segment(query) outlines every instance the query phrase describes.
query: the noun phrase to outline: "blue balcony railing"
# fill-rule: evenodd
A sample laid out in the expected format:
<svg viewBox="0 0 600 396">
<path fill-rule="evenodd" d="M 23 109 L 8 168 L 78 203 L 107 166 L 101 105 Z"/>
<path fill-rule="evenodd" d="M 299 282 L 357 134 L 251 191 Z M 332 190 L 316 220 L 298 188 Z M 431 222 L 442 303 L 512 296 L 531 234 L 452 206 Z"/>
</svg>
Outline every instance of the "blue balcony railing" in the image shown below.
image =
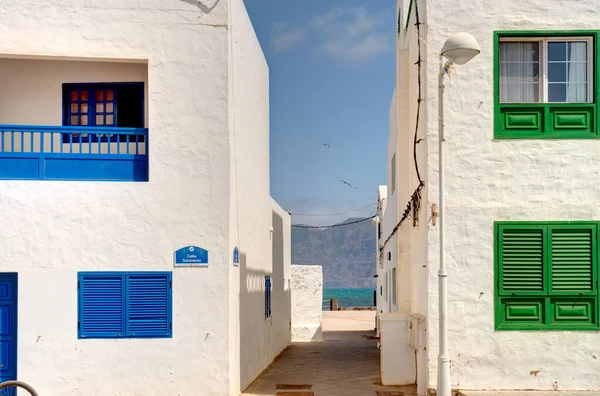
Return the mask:
<svg viewBox="0 0 600 396">
<path fill-rule="evenodd" d="M 148 129 L 138 128 L 45 126 L 0 125 L 0 179 L 35 180 L 90 180 L 113 181 L 148 181 Z"/>
</svg>

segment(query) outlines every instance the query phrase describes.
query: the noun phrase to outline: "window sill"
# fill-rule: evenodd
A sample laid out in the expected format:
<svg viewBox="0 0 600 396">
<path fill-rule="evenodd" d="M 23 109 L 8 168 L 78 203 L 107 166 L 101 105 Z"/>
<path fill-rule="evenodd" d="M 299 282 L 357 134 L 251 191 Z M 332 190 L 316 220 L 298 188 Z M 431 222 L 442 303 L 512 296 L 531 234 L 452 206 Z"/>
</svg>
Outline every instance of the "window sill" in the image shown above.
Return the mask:
<svg viewBox="0 0 600 396">
<path fill-rule="evenodd" d="M 516 140 L 553 140 L 576 139 L 588 139 L 592 140 L 596 139 L 600 139 L 600 136 L 595 134 L 585 133 L 565 132 L 561 133 L 543 131 L 535 134 L 521 133 L 508 134 L 504 131 L 500 133 L 495 133 L 493 140 L 497 141 Z"/>
<path fill-rule="evenodd" d="M 576 325 L 568 326 L 566 325 L 558 326 L 545 325 L 540 327 L 514 326 L 499 325 L 495 326 L 495 332 L 519 331 L 536 332 L 571 331 L 581 331 L 596 332 L 600 331 L 600 328 L 596 325 L 591 325 L 587 326 L 583 325 Z"/>
<path fill-rule="evenodd" d="M 117 340 L 124 339 L 166 339 L 173 338 L 172 333 L 167 335 L 132 335 L 128 336 L 124 335 L 123 336 L 119 336 L 87 335 L 89 336 L 83 335 L 78 335 L 78 339 L 82 340 L 85 339 L 113 339 Z"/>
</svg>

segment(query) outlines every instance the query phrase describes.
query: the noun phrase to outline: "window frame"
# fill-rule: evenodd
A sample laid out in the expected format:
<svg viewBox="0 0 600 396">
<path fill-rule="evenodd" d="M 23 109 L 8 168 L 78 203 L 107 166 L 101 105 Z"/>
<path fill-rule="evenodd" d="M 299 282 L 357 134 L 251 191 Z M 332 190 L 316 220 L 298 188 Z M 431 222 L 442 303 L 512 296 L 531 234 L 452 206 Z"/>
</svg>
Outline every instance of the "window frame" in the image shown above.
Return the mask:
<svg viewBox="0 0 600 396">
<path fill-rule="evenodd" d="M 587 104 L 594 103 L 593 89 L 595 81 L 593 72 L 595 67 L 594 56 L 594 47 L 593 49 L 594 38 L 591 36 L 529 36 L 521 37 L 515 36 L 505 37 L 503 36 L 499 38 L 498 46 L 504 42 L 535 42 L 540 43 L 540 49 L 539 70 L 540 80 L 538 85 L 540 102 L 499 102 L 503 105 L 508 104 L 563 104 L 567 103 L 576 104 Z M 585 102 L 548 102 L 548 44 L 552 42 L 568 42 L 571 41 L 587 42 L 587 70 L 588 80 L 593 79 L 587 83 L 587 94 L 588 100 Z M 500 87 L 500 79 L 498 83 Z M 500 57 L 497 61 L 500 62 Z"/>
<path fill-rule="evenodd" d="M 600 123 L 598 119 L 598 108 L 600 100 L 600 63 L 598 59 L 600 52 L 600 31 L 589 30 L 567 31 L 494 31 L 494 139 L 600 139 Z M 547 43 L 540 48 L 540 81 L 541 101 L 528 103 L 508 103 L 500 102 L 500 42 L 521 41 L 538 41 L 544 43 L 569 40 L 588 41 L 588 74 L 589 78 L 588 91 L 588 102 L 582 103 L 554 102 L 547 102 Z"/>
<path fill-rule="evenodd" d="M 388 284 L 388 280 L 389 274 L 388 276 L 389 271 L 385 271 L 385 279 L 384 296 L 384 301 L 387 303 L 389 299 L 388 298 L 389 289 Z"/>
<path fill-rule="evenodd" d="M 391 273 L 392 273 L 391 278 L 392 276 L 392 304 L 397 307 L 397 268 L 393 266 Z"/>
<path fill-rule="evenodd" d="M 394 194 L 396 189 L 396 153 L 394 153 L 391 160 L 391 193 Z"/>
<path fill-rule="evenodd" d="M 599 236 L 600 230 L 600 221 L 496 221 L 494 225 L 494 313 L 495 331 L 596 331 L 600 330 L 600 290 L 598 286 L 598 282 L 600 275 L 600 260 L 599 256 L 600 248 Z M 503 268 L 500 262 L 501 254 L 500 249 L 503 229 L 536 230 L 543 230 L 543 279 L 544 289 L 540 291 L 507 291 L 503 289 L 502 280 L 502 274 Z M 592 230 L 591 250 L 592 254 L 591 260 L 592 286 L 592 291 L 557 291 L 553 290 L 552 268 L 553 264 L 550 238 L 553 230 L 581 229 L 588 228 Z M 556 302 L 567 301 L 572 302 L 574 298 L 584 302 L 594 299 L 593 319 L 592 324 L 574 320 L 561 322 L 553 321 L 552 308 Z M 539 302 L 542 309 L 542 319 L 538 322 L 508 322 L 504 320 L 505 313 L 503 304 L 509 300 L 516 304 Z"/>
<path fill-rule="evenodd" d="M 62 83 L 62 125 L 74 128 L 80 127 L 93 128 L 120 128 L 118 125 L 118 91 L 121 86 L 138 86 L 141 90 L 142 95 L 141 100 L 141 128 L 146 128 L 146 112 L 145 103 L 146 99 L 145 84 L 143 81 L 134 81 L 130 82 L 104 82 L 82 83 Z M 71 113 L 69 92 L 73 89 L 93 91 L 100 90 L 114 90 L 114 97 L 113 101 L 114 105 L 114 126 L 96 125 L 96 100 L 95 95 L 88 94 L 89 99 L 88 104 L 89 110 L 88 117 L 89 121 L 87 126 L 78 125 L 74 126 L 70 124 L 70 117 Z M 80 135 L 74 136 L 70 134 L 63 135 L 63 143 L 70 143 L 71 135 L 74 143 L 104 142 L 109 142 L 109 137 L 106 133 L 100 134 L 85 133 Z M 120 137 L 116 135 L 110 135 L 110 142 L 125 142 L 125 136 Z"/>
<path fill-rule="evenodd" d="M 265 294 L 264 292 L 265 300 L 265 319 L 266 321 L 271 319 L 272 317 L 272 277 L 266 274 L 265 279 Z"/>
<path fill-rule="evenodd" d="M 173 338 L 173 296 L 172 271 L 80 271 L 77 275 L 77 302 L 78 318 L 77 325 L 78 339 L 120 339 L 143 338 Z M 167 333 L 145 334 L 138 335 L 132 334 L 127 334 L 129 325 L 128 312 L 129 312 L 127 296 L 129 295 L 128 288 L 128 280 L 131 275 L 136 276 L 165 276 L 168 282 L 167 301 L 167 320 L 169 324 Z M 82 297 L 84 289 L 82 284 L 85 277 L 123 277 L 122 314 L 122 325 L 123 333 L 112 335 L 93 332 L 85 332 L 83 328 L 83 310 Z"/>
</svg>

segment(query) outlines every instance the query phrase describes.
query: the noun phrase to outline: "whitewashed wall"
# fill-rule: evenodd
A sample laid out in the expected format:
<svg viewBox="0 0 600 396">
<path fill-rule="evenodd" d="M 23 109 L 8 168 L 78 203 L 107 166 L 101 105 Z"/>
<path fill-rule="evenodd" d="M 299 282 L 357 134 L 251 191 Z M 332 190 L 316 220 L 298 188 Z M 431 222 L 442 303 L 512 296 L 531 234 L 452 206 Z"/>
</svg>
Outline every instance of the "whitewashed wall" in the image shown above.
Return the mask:
<svg viewBox="0 0 600 396">
<path fill-rule="evenodd" d="M 322 331 L 323 280 L 322 267 L 318 265 L 292 265 L 291 278 L 291 299 L 292 341 L 297 342 L 314 342 L 323 340 Z"/>
<path fill-rule="evenodd" d="M 411 337 L 404 337 L 398 345 L 390 347 L 390 343 L 382 343 L 382 354 L 389 356 L 394 353 L 399 354 L 409 364 L 403 365 L 397 375 L 417 381 L 419 395 L 424 395 L 428 385 L 428 366 L 429 354 L 427 350 L 427 329 L 428 283 L 427 236 L 429 213 L 426 203 L 428 191 L 426 185 L 421 191 L 422 205 L 418 213 L 418 222 L 412 213 L 405 219 L 389 242 L 384 253 L 385 270 L 390 270 L 397 266 L 397 288 L 398 298 L 397 305 L 391 305 L 391 311 L 406 314 L 411 313 L 410 318 L 416 324 L 410 329 Z M 397 154 L 397 182 L 398 190 L 390 202 L 395 206 L 394 218 L 384 216 L 389 233 L 401 220 L 413 193 L 420 186 L 415 165 L 415 132 L 417 141 L 416 156 L 422 180 L 427 181 L 427 149 L 426 130 L 428 109 L 425 101 L 421 101 L 421 105 L 419 110 L 418 73 L 416 63 L 419 58 L 416 44 L 419 40 L 413 28 L 405 29 L 405 20 L 409 7 L 409 1 L 396 0 L 396 10 L 400 15 L 400 23 L 396 46 L 396 86 L 390 109 L 390 137 L 388 143 L 388 158 L 390 150 L 395 150 Z M 427 57 L 426 48 L 421 55 L 423 62 L 423 78 L 426 82 L 425 63 Z M 426 98 L 426 88 L 425 83 L 422 88 L 422 98 Z M 426 34 L 424 30 L 421 43 L 426 43 Z M 389 261 L 387 251 L 396 256 Z M 391 175 L 388 164 L 388 183 Z M 386 363 L 382 361 L 382 371 Z M 420 116 L 417 122 L 417 110 Z"/>
<path fill-rule="evenodd" d="M 142 183 L 4 181 L 0 183 L 0 260 L 2 271 L 19 271 L 18 378 L 33 384 L 41 395 L 191 395 L 196 394 L 229 395 L 228 281 L 230 263 L 229 222 L 230 141 L 228 127 L 228 1 L 222 0 L 208 14 L 194 2 L 174 0 L 114 1 L 46 0 L 8 0 L 0 2 L 0 54 L 44 55 L 48 56 L 135 59 L 148 63 L 148 84 L 150 144 L 150 182 Z M 173 270 L 173 339 L 77 340 L 77 274 L 78 270 Z M 173 269 L 173 250 L 192 243 L 210 250 L 210 267 Z"/>
<path fill-rule="evenodd" d="M 63 95 L 62 84 L 67 83 L 120 82 L 143 82 L 147 91 L 148 85 L 148 66 L 145 61 L 141 63 L 73 61 L 60 60 L 20 59 L 0 58 L 0 124 L 43 125 L 58 126 L 62 125 L 63 109 Z M 145 100 L 146 112 L 146 124 L 149 116 L 147 94 L 146 90 Z"/>
<path fill-rule="evenodd" d="M 597 333 L 576 331 L 528 332 L 494 330 L 494 293 L 493 222 L 497 220 L 600 220 L 600 208 L 597 204 L 600 193 L 600 140 L 493 140 L 493 30 L 561 30 L 598 29 L 597 1 L 535 0 L 524 7 L 522 1 L 510 0 L 500 2 L 451 0 L 447 1 L 431 1 L 419 10 L 426 17 L 428 64 L 427 88 L 429 159 L 428 184 L 430 188 L 429 205 L 437 201 L 437 55 L 447 36 L 456 31 L 465 31 L 475 35 L 482 48 L 482 54 L 467 64 L 458 68 L 447 84 L 445 117 L 446 141 L 447 262 L 449 271 L 449 338 L 453 387 L 497 389 L 600 389 L 600 361 L 597 353 L 600 343 Z M 438 327 L 437 283 L 438 231 L 436 227 L 429 227 L 429 328 L 430 386 L 435 388 Z"/>
<path fill-rule="evenodd" d="M 231 0 L 231 13 L 230 72 L 232 76 L 229 87 L 230 107 L 230 138 L 232 142 L 231 171 L 230 228 L 230 306 L 229 319 L 231 323 L 229 349 L 231 394 L 237 394 L 251 383 L 291 341 L 291 297 L 290 290 L 291 268 L 291 218 L 270 196 L 269 151 L 269 69 L 242 0 Z M 265 320 L 265 279 L 267 275 L 272 277 L 272 317 Z M 236 245 L 240 249 L 240 267 L 233 267 L 232 251 Z"/>
<path fill-rule="evenodd" d="M 403 161 L 402 153 L 398 152 L 397 128 L 398 122 L 398 112 L 397 91 L 395 90 L 391 101 L 389 114 L 390 132 L 388 142 L 386 162 L 387 176 L 387 186 L 385 200 L 385 211 L 381 221 L 381 238 L 380 245 L 383 249 L 381 252 L 381 258 L 383 266 L 380 270 L 380 279 L 378 279 L 382 287 L 383 295 L 381 295 L 381 289 L 377 291 L 380 306 L 379 313 L 386 313 L 395 311 L 396 307 L 392 305 L 391 296 L 392 296 L 391 287 L 392 283 L 391 276 L 391 269 L 398 267 L 398 242 L 397 235 L 394 235 L 388 240 L 398 220 L 398 202 L 399 192 L 403 187 L 399 184 L 400 178 L 400 173 Z M 395 180 L 392 180 L 392 160 L 395 155 L 396 167 Z M 396 185 L 392 191 L 392 183 Z"/>
<path fill-rule="evenodd" d="M 376 269 L 377 279 L 376 298 L 377 328 L 378 333 L 381 330 L 380 325 L 380 316 L 384 311 L 384 307 L 387 311 L 384 300 L 383 292 L 385 276 L 384 275 L 384 266 L 383 255 L 380 256 L 379 248 L 383 242 L 380 238 L 383 238 L 383 231 L 381 236 L 377 235 L 377 239 L 378 244 L 376 254 Z M 383 230 L 383 225 L 382 222 L 386 215 L 387 203 L 388 203 L 387 196 L 387 186 L 378 186 L 378 201 L 379 209 L 378 214 L 380 223 L 379 227 Z M 378 228 L 376 223 L 375 230 L 376 234 L 379 234 Z"/>
<path fill-rule="evenodd" d="M 396 220 L 392 226 L 396 226 L 401 219 L 413 192 L 419 185 L 414 158 L 414 149 L 415 131 L 419 141 L 416 155 L 418 159 L 419 169 L 422 180 L 427 180 L 427 158 L 426 121 L 427 109 L 426 102 L 421 102 L 418 131 L 416 131 L 418 98 L 417 71 L 415 64 L 419 58 L 415 44 L 418 40 L 412 29 L 405 30 L 405 23 L 401 23 L 400 29 L 396 43 L 396 88 L 391 110 L 393 127 L 388 145 L 394 145 L 397 151 L 398 164 L 397 179 L 398 190 L 395 202 L 397 209 Z M 407 313 L 412 312 L 426 314 L 427 300 L 427 257 L 426 242 L 427 222 L 429 214 L 424 203 L 419 212 L 419 221 L 414 225 L 412 212 L 399 228 L 396 237 L 398 272 L 398 302 L 397 311 Z M 409 1 L 396 0 L 396 11 L 401 14 L 401 19 L 408 14 Z M 421 191 L 423 202 L 427 202 L 427 187 Z M 424 99 L 426 91 L 424 86 L 422 95 Z M 426 50 L 421 57 L 426 60 Z"/>
</svg>

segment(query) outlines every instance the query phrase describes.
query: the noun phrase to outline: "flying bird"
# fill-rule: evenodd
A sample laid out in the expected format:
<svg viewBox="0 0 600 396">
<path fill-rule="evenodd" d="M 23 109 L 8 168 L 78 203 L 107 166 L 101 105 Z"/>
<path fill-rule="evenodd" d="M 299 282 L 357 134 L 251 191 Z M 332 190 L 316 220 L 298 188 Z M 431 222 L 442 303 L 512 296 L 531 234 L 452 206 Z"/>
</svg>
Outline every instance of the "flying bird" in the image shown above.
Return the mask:
<svg viewBox="0 0 600 396">
<path fill-rule="evenodd" d="M 355 187 L 348 182 L 344 180 L 340 180 L 343 184 L 348 185 L 348 186 L 357 190 L 357 187 Z"/>
</svg>

